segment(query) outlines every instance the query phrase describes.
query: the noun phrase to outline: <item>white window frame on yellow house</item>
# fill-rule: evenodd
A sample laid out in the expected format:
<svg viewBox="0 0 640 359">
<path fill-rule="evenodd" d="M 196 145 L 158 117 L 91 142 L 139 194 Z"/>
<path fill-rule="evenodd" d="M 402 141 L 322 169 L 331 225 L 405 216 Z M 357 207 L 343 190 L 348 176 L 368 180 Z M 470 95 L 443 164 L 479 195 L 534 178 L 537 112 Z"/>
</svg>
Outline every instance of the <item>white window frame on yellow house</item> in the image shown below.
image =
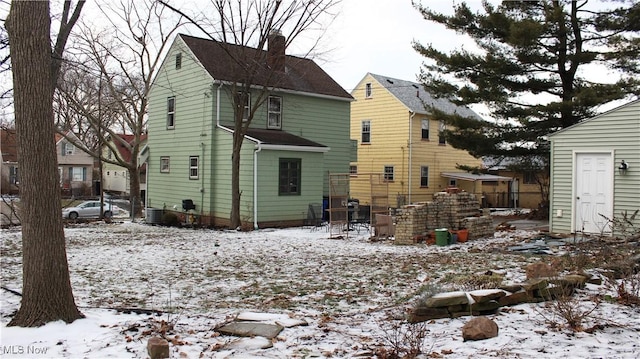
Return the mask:
<svg viewBox="0 0 640 359">
<path fill-rule="evenodd" d="M 444 132 L 446 129 L 446 125 L 444 121 L 440 121 L 439 124 L 439 134 L 438 132 L 439 140 L 439 144 L 442 145 L 446 145 L 446 140 L 444 136 Z"/>
<path fill-rule="evenodd" d="M 421 139 L 424 140 L 429 140 L 430 133 L 429 132 L 430 128 L 429 119 L 422 119 L 421 124 Z"/>
<path fill-rule="evenodd" d="M 423 188 L 428 188 L 429 186 L 429 166 L 421 166 L 420 169 L 420 187 Z M 424 182 L 426 179 L 426 183 Z M 426 170 L 426 174 L 425 172 Z"/>
<path fill-rule="evenodd" d="M 372 96 L 372 84 L 370 83 L 366 83 L 365 86 L 365 98 L 371 98 Z"/>
<path fill-rule="evenodd" d="M 363 120 L 361 123 L 361 143 L 364 144 L 370 144 L 371 142 L 371 120 Z M 365 136 L 366 133 L 368 136 L 368 140 L 366 141 L 364 140 Z"/>
<path fill-rule="evenodd" d="M 393 165 L 384 165 L 383 170 L 384 181 L 393 182 L 394 180 L 394 174 L 395 170 Z"/>
</svg>

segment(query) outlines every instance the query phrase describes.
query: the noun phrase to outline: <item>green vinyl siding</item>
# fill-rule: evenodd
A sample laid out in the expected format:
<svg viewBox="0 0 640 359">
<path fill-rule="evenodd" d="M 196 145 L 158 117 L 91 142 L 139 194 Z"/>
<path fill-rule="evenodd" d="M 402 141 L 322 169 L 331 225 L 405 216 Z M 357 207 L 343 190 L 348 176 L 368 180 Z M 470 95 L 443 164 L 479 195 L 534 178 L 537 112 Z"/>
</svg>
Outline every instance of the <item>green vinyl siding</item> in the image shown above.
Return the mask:
<svg viewBox="0 0 640 359">
<path fill-rule="evenodd" d="M 261 151 L 258 155 L 258 175 L 260 179 L 258 193 L 259 221 L 281 221 L 293 219 L 302 219 L 306 212 L 309 203 L 322 203 L 323 195 L 322 189 L 323 167 L 319 164 L 323 163 L 323 154 L 311 152 L 271 151 Z M 280 158 L 299 158 L 301 162 L 301 195 L 278 195 L 278 188 L 279 162 Z"/>
<path fill-rule="evenodd" d="M 152 87 L 149 106 L 148 143 L 149 149 L 147 190 L 149 207 L 181 211 L 182 199 L 192 199 L 196 207 L 196 213 L 223 219 L 229 218 L 231 210 L 231 173 L 232 133 L 223 127 L 233 128 L 233 108 L 231 100 L 231 86 L 213 79 L 184 47 L 179 39 L 172 46 Z M 293 146 L 287 151 L 261 148 L 258 143 L 246 137 L 243 143 L 240 166 L 241 220 L 246 223 L 254 222 L 254 155 L 258 150 L 258 195 L 257 200 L 258 222 L 301 221 L 309 203 L 322 202 L 323 196 L 328 196 L 328 172 L 347 173 L 352 146 L 349 137 L 349 122 L 350 104 L 348 100 L 275 90 L 270 95 L 282 97 L 282 130 L 326 146 L 327 153 L 298 151 Z M 301 158 L 301 195 L 278 196 L 278 158 Z M 268 113 L 266 101 L 256 111 L 251 127 L 266 129 Z M 174 128 L 167 129 L 167 100 L 175 96 Z M 189 179 L 189 160 L 191 156 L 199 156 L 199 175 L 197 179 Z M 160 157 L 170 157 L 170 172 L 160 173 Z M 175 67 L 175 54 L 183 52 L 180 70 Z M 259 92 L 252 92 L 253 107 Z M 216 120 L 220 122 L 221 127 L 216 127 Z"/>
<path fill-rule="evenodd" d="M 613 153 L 613 171 L 614 179 L 613 188 L 614 203 L 613 214 L 618 217 L 624 211 L 631 213 L 640 207 L 640 149 L 640 100 L 637 100 L 551 135 L 551 190 L 550 227 L 551 231 L 566 232 L 572 231 L 571 224 L 574 216 L 572 212 L 574 200 L 573 188 L 575 180 L 574 173 L 574 153 L 585 153 L 608 152 Z M 631 165 L 631 169 L 626 175 L 621 175 L 617 169 L 622 159 Z M 563 211 L 562 217 L 557 216 L 558 209 Z M 640 226 L 640 218 L 637 218 L 637 225 Z"/>
</svg>

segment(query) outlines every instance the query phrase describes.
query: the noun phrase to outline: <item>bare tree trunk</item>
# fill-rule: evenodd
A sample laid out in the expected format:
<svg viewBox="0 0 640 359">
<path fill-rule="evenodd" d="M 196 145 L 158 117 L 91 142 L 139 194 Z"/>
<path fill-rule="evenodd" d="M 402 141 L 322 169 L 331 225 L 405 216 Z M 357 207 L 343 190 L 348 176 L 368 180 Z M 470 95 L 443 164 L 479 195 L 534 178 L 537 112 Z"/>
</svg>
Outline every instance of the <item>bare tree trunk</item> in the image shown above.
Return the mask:
<svg viewBox="0 0 640 359">
<path fill-rule="evenodd" d="M 232 171 L 232 186 L 231 190 L 232 194 L 232 205 L 230 217 L 230 228 L 236 228 L 241 225 L 240 218 L 240 206 L 241 196 L 239 182 L 240 184 L 240 166 L 241 150 L 243 139 L 240 128 L 233 132 Z"/>
<path fill-rule="evenodd" d="M 137 161 L 134 161 L 135 169 L 129 169 L 129 184 L 130 194 L 131 214 L 132 218 L 140 217 L 142 212 L 142 204 L 140 192 L 140 179 L 139 168 L 137 168 Z"/>
<path fill-rule="evenodd" d="M 58 184 L 57 160 L 54 139 L 54 124 L 52 100 L 53 92 L 52 88 L 49 3 L 42 1 L 13 1 L 6 22 L 11 44 L 10 51 L 12 62 L 16 124 L 21 182 L 23 271 L 23 296 L 20 308 L 9 324 L 13 326 L 39 326 L 51 321 L 62 320 L 68 323 L 82 317 L 75 304 L 70 281 L 61 213 L 61 196 Z"/>
</svg>

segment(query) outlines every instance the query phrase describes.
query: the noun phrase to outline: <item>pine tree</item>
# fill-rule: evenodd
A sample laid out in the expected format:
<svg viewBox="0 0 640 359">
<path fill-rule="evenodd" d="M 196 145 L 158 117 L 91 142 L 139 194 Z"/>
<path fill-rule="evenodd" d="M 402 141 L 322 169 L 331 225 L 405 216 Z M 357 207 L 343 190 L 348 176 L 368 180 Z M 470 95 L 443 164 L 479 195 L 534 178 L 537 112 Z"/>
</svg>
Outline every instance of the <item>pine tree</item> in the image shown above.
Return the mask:
<svg viewBox="0 0 640 359">
<path fill-rule="evenodd" d="M 465 3 L 454 6 L 454 14 L 450 16 L 437 13 L 422 5 L 414 4 L 426 20 L 444 25 L 448 29 L 469 36 L 479 48 L 477 52 L 461 49 L 446 53 L 428 45 L 414 43 L 414 49 L 428 59 L 421 72 L 421 78 L 427 90 L 437 97 L 445 97 L 464 105 L 483 104 L 489 108 L 491 120 L 479 121 L 433 111 L 435 117 L 450 125 L 445 133 L 448 141 L 454 147 L 467 150 L 475 157 L 518 158 L 529 167 L 548 168 L 548 149 L 546 135 L 579 122 L 596 114 L 598 107 L 606 103 L 640 94 L 640 4 L 636 1 L 615 0 L 608 3 L 581 1 L 543 1 L 505 1 L 496 6 L 484 1 L 482 10 L 475 12 Z"/>
</svg>

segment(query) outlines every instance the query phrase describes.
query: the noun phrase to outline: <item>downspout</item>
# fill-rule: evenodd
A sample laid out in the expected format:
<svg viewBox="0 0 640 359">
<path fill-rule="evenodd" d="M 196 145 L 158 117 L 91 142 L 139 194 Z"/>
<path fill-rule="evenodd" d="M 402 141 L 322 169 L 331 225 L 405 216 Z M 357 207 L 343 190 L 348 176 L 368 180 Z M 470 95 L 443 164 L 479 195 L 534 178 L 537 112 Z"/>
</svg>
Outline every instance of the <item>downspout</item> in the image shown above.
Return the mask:
<svg viewBox="0 0 640 359">
<path fill-rule="evenodd" d="M 415 115 L 415 112 L 411 111 L 410 110 L 411 116 L 410 114 L 409 129 L 409 139 L 408 144 L 409 148 L 408 163 L 409 168 L 408 171 L 409 178 L 408 179 L 408 201 L 407 205 L 412 203 L 411 197 L 412 185 L 412 127 L 413 119 Z"/>
<path fill-rule="evenodd" d="M 201 199 L 199 223 L 200 224 L 202 223 L 203 209 L 204 205 L 205 189 L 205 162 L 206 164 L 205 157 L 205 143 L 203 142 L 202 141 L 200 145 L 202 149 L 202 160 L 200 161 L 202 168 L 203 169 L 199 172 L 203 175 L 201 175 L 201 188 L 200 186 Z"/>
<path fill-rule="evenodd" d="M 253 180 L 254 184 L 253 209 L 254 229 L 258 229 L 258 218 L 257 197 L 258 180 L 257 176 L 258 160 L 258 154 L 262 149 L 262 142 L 258 140 L 245 135 L 245 137 L 257 143 L 257 148 L 254 152 L 254 176 Z M 234 131 L 220 124 L 220 107 L 221 89 L 224 83 L 220 80 L 217 88 L 216 99 L 217 97 L 216 110 L 216 128 L 219 128 L 230 133 Z"/>
<path fill-rule="evenodd" d="M 257 148 L 254 152 L 254 175 L 253 182 L 254 186 L 253 197 L 253 206 L 254 230 L 259 229 L 258 224 L 258 154 L 262 149 L 262 143 L 258 141 Z"/>
</svg>

